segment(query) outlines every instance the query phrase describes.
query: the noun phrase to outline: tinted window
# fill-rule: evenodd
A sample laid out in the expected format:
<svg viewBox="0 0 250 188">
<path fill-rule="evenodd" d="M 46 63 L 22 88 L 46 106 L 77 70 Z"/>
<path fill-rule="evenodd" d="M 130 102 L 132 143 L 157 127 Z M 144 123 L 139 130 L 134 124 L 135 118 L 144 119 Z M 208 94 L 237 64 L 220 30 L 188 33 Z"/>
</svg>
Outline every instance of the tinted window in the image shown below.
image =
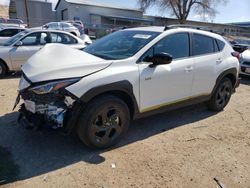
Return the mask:
<svg viewBox="0 0 250 188">
<path fill-rule="evenodd" d="M 222 51 L 225 45 L 225 43 L 219 40 L 216 40 L 217 43 L 219 47 L 219 50 Z"/>
<path fill-rule="evenodd" d="M 15 35 L 20 31 L 17 29 L 3 29 L 5 30 L 0 31 L 0 37 L 10 37 Z"/>
<path fill-rule="evenodd" d="M 154 48 L 154 53 L 157 54 L 163 52 L 168 53 L 173 56 L 173 59 L 188 57 L 189 55 L 189 37 L 187 33 L 180 33 L 178 34 L 174 34 L 166 37 L 156 44 Z"/>
<path fill-rule="evenodd" d="M 193 55 L 200 55 L 212 53 L 214 52 L 214 43 L 212 38 L 210 37 L 205 36 L 197 34 L 193 34 Z"/>
<path fill-rule="evenodd" d="M 52 43 L 56 43 L 69 44 L 76 44 L 77 42 L 78 41 L 74 38 L 66 34 L 62 33 L 51 33 Z"/>
</svg>

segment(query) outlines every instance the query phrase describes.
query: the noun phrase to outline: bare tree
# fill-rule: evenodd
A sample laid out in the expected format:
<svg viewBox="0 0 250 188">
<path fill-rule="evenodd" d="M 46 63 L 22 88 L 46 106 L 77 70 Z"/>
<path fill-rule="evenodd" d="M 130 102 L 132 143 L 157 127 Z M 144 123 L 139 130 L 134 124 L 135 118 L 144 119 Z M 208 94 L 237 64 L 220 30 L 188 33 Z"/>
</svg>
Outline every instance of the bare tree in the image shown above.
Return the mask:
<svg viewBox="0 0 250 188">
<path fill-rule="evenodd" d="M 202 16 L 205 15 L 212 17 L 215 17 L 216 13 L 217 13 L 215 8 L 214 7 L 218 5 L 220 3 L 227 3 L 228 0 L 138 0 L 139 3 L 141 7 L 144 11 L 148 8 L 153 5 L 157 5 L 158 6 L 163 10 L 169 10 L 171 14 L 172 15 L 176 16 L 180 23 L 183 24 L 185 23 L 191 11 L 193 11 Z"/>
</svg>

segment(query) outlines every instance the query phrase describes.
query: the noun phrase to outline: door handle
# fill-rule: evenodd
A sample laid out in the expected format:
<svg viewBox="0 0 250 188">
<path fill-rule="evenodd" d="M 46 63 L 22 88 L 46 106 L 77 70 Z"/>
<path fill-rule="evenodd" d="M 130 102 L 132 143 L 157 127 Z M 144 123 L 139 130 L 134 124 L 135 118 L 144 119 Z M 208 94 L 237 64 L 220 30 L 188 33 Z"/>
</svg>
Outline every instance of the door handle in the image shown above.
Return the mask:
<svg viewBox="0 0 250 188">
<path fill-rule="evenodd" d="M 193 69 L 193 67 L 191 66 L 189 66 L 185 68 L 186 73 L 187 72 L 191 72 Z"/>
</svg>

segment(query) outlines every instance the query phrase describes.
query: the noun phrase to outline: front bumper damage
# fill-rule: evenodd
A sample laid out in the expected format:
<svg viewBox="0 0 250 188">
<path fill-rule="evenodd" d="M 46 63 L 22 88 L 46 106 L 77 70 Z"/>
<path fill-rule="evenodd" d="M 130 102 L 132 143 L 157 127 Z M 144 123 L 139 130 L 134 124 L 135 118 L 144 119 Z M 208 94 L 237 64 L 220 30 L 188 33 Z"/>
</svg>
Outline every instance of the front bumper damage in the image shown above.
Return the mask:
<svg viewBox="0 0 250 188">
<path fill-rule="evenodd" d="M 24 127 L 28 129 L 34 129 L 34 128 L 38 129 L 42 127 L 47 127 L 55 129 L 63 128 L 68 131 L 72 129 L 72 123 L 74 123 L 73 116 L 73 111 L 76 111 L 75 107 L 77 103 L 77 98 L 73 96 L 64 89 L 59 91 L 55 93 L 51 93 L 42 95 L 37 94 L 33 92 L 28 89 L 25 89 L 19 93 L 21 98 L 25 102 L 21 105 L 19 110 L 20 114 L 18 119 L 18 123 Z"/>
</svg>

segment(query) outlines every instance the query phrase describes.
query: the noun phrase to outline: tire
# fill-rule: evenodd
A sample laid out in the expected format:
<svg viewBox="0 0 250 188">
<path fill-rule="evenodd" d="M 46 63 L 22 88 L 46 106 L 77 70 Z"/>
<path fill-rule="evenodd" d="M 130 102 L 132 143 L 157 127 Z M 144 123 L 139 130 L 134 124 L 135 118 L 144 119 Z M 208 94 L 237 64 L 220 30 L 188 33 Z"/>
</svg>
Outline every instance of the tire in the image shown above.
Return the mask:
<svg viewBox="0 0 250 188">
<path fill-rule="evenodd" d="M 4 63 L 0 61 L 0 78 L 2 78 L 6 75 L 7 71 L 7 69 Z"/>
<path fill-rule="evenodd" d="M 225 77 L 226 78 L 223 78 L 217 87 L 211 98 L 207 103 L 208 109 L 212 111 L 221 111 L 225 108 L 229 101 L 231 97 L 232 91 L 233 85 L 232 87 L 232 82 L 229 78 Z"/>
<path fill-rule="evenodd" d="M 105 95 L 95 99 L 89 103 L 83 111 L 83 115 L 79 118 L 77 125 L 77 133 L 80 139 L 83 143 L 89 147 L 93 148 L 102 149 L 110 147 L 118 143 L 127 131 L 129 126 L 130 120 L 130 113 L 128 107 L 125 102 L 121 100 L 121 99 L 111 95 Z"/>
</svg>

